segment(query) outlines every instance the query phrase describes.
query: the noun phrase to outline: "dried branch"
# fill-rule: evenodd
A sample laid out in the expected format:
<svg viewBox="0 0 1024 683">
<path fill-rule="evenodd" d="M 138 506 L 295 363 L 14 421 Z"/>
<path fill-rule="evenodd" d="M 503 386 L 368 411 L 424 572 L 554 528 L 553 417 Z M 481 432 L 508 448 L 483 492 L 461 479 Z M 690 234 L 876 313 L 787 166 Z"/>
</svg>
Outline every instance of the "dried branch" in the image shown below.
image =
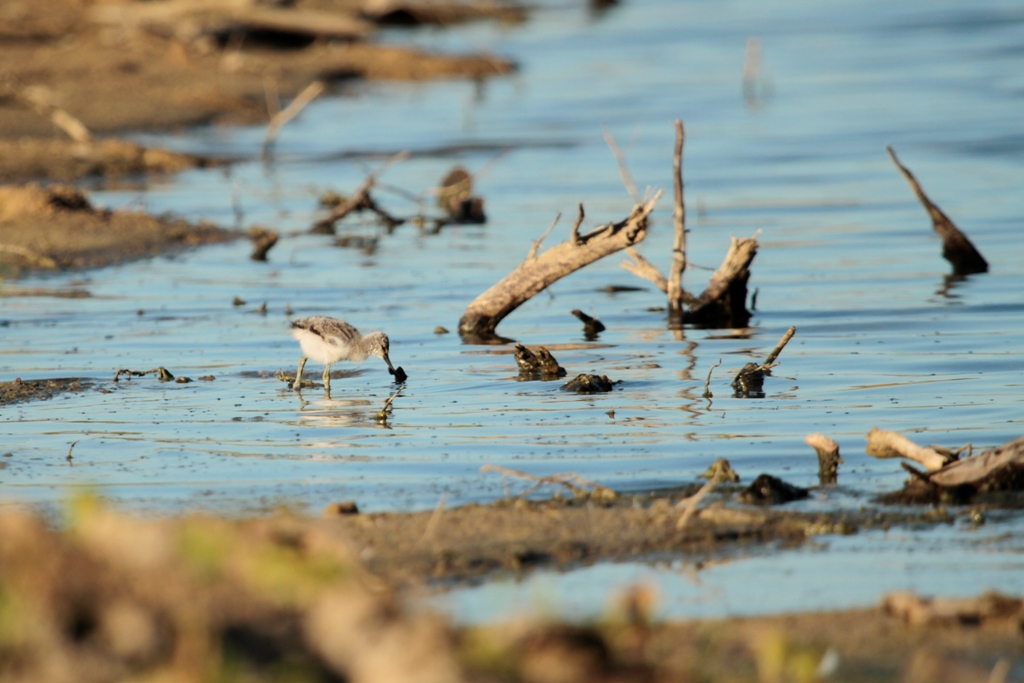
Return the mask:
<svg viewBox="0 0 1024 683">
<path fill-rule="evenodd" d="M 660 272 L 657 268 L 642 256 L 639 252 L 632 248 L 627 248 L 625 251 L 634 261 L 625 260 L 620 265 L 621 267 L 643 279 L 650 281 L 663 292 L 667 292 L 668 286 L 668 281 Z"/>
<path fill-rule="evenodd" d="M 697 511 L 699 503 L 710 493 L 714 490 L 718 482 L 716 478 L 712 478 L 700 488 L 697 493 L 679 502 L 676 507 L 685 506 L 684 512 L 677 521 L 675 527 L 677 531 L 684 529 L 689 521 Z"/>
<path fill-rule="evenodd" d="M 579 229 L 585 217 L 584 206 L 581 201 L 578 206 L 579 210 L 577 219 L 573 226 L 570 236 L 570 242 L 574 245 L 580 244 Z"/>
<path fill-rule="evenodd" d="M 873 427 L 867 435 L 867 442 L 866 452 L 870 455 L 877 458 L 888 458 L 903 457 L 917 462 L 933 473 L 946 465 L 947 459 L 933 449 L 919 446 L 905 437 L 894 431 L 883 430 Z"/>
<path fill-rule="evenodd" d="M 786 332 L 772 351 L 762 365 L 762 369 L 766 371 L 770 370 L 774 362 L 794 335 L 796 331 L 795 326 L 791 326 Z"/>
<path fill-rule="evenodd" d="M 603 136 L 610 149 L 615 157 L 623 184 L 635 203 L 641 203 L 641 197 L 628 169 L 624 153 L 618 145 L 614 137 L 607 126 L 602 126 L 603 130 Z"/>
<path fill-rule="evenodd" d="M 929 479 L 933 483 L 948 487 L 975 483 L 1006 467 L 1024 468 L 1024 437 L 1021 437 L 979 454 L 979 455 L 950 463 L 940 470 L 932 474 Z"/>
<path fill-rule="evenodd" d="M 771 374 L 771 369 L 777 364 L 773 363 L 796 332 L 795 326 L 791 326 L 786 332 L 764 362 L 760 364 L 752 363 L 746 363 L 734 379 L 731 385 L 734 389 L 737 397 L 747 397 L 764 398 L 763 385 L 764 377 Z"/>
<path fill-rule="evenodd" d="M 676 139 L 673 158 L 675 201 L 673 220 L 674 227 L 673 258 L 667 279 L 654 265 L 632 250 L 627 251 L 634 261 L 624 261 L 621 266 L 639 277 L 649 280 L 667 295 L 670 325 L 681 329 L 680 322 L 718 328 L 725 327 L 746 327 L 751 315 L 746 306 L 747 282 L 749 278 L 749 266 L 757 252 L 757 236 L 738 240 L 734 238 L 723 263 L 713 275 L 707 288 L 699 297 L 695 297 L 683 288 L 682 280 L 687 266 L 684 186 L 682 174 L 682 157 L 686 131 L 681 120 L 676 120 Z"/>
<path fill-rule="evenodd" d="M 530 250 L 527 256 L 527 260 L 535 259 L 544 239 L 548 236 L 560 220 L 561 212 L 557 212 L 553 221 L 549 227 L 538 239 L 534 241 Z"/>
<path fill-rule="evenodd" d="M 468 306 L 459 323 L 460 334 L 465 338 L 472 338 L 484 341 L 496 339 L 495 330 L 500 321 L 526 301 L 560 279 L 605 256 L 638 243 L 646 236 L 648 217 L 661 195 L 660 191 L 646 203 L 635 205 L 629 216 L 618 223 L 601 226 L 579 237 L 576 243 L 566 241 L 552 247 L 541 254 L 525 260 L 507 276 L 480 295 Z"/>
<path fill-rule="evenodd" d="M 813 433 L 805 437 L 805 442 L 816 451 L 819 462 L 819 484 L 836 484 L 838 475 L 838 465 L 844 463 L 839 454 L 839 446 L 835 441 L 821 433 Z"/>
<path fill-rule="evenodd" d="M 274 114 L 269 122 L 263 146 L 263 153 L 264 157 L 268 156 L 283 126 L 297 116 L 317 97 L 325 90 L 325 83 L 318 80 L 312 82 L 296 96 L 288 106 Z"/>
<path fill-rule="evenodd" d="M 710 383 L 712 375 L 713 370 L 718 367 L 723 363 L 721 357 L 718 362 L 712 365 L 709 369 L 704 388 L 703 397 L 710 400 L 713 396 L 710 390 Z"/>
<path fill-rule="evenodd" d="M 957 227 L 946 214 L 929 199 L 912 173 L 899 160 L 891 147 L 886 145 L 886 150 L 893 162 L 909 184 L 933 221 L 933 228 L 943 241 L 943 256 L 953 265 L 954 275 L 961 276 L 988 271 L 988 264 L 971 242 Z"/>
<path fill-rule="evenodd" d="M 712 276 L 707 287 L 690 309 L 688 317 L 696 321 L 701 319 L 712 305 L 720 303 L 722 298 L 739 286 L 745 295 L 747 280 L 749 276 L 749 266 L 756 254 L 758 246 L 757 235 L 750 238 L 732 238 L 730 247 L 722 263 Z M 746 312 L 744 300 L 737 301 L 732 297 L 731 306 Z M 737 311 L 733 310 L 735 319 Z M 749 320 L 749 312 L 745 317 Z M 745 326 L 745 322 L 741 325 L 731 326 Z"/>
<path fill-rule="evenodd" d="M 39 114 L 48 118 L 74 141 L 80 143 L 89 143 L 93 142 L 93 136 L 86 126 L 79 119 L 55 105 L 53 93 L 47 88 L 40 86 L 30 86 L 23 89 L 17 94 L 18 98 L 31 105 Z"/>
<path fill-rule="evenodd" d="M 367 175 L 365 180 L 351 197 L 333 209 L 330 215 L 316 222 L 313 227 L 313 232 L 333 232 L 334 223 L 355 211 L 370 210 L 376 212 L 388 225 L 400 225 L 403 221 L 392 216 L 378 206 L 369 193 L 374 186 L 378 177 L 392 165 L 406 159 L 412 154 L 408 151 L 403 151 L 393 156 L 376 169 Z"/>
<path fill-rule="evenodd" d="M 687 262 L 686 255 L 686 236 L 684 190 L 682 175 L 682 154 L 685 136 L 682 120 L 675 120 L 676 138 L 673 167 L 674 171 L 674 194 L 675 202 L 673 220 L 674 230 L 673 259 L 667 283 L 667 291 L 669 311 L 677 315 L 681 314 L 683 307 L 683 290 L 682 281 Z"/>
</svg>

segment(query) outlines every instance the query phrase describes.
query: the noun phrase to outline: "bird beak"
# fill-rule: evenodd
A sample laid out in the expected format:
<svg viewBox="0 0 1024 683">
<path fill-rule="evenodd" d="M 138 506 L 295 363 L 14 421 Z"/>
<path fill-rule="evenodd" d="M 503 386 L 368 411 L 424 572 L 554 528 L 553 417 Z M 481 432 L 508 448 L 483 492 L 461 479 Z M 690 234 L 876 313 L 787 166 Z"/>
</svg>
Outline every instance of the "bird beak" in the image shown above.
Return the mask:
<svg viewBox="0 0 1024 683">
<path fill-rule="evenodd" d="M 383 359 L 387 365 L 389 369 L 389 373 L 393 375 L 395 374 L 395 370 L 393 365 L 388 355 L 384 353 Z"/>
</svg>

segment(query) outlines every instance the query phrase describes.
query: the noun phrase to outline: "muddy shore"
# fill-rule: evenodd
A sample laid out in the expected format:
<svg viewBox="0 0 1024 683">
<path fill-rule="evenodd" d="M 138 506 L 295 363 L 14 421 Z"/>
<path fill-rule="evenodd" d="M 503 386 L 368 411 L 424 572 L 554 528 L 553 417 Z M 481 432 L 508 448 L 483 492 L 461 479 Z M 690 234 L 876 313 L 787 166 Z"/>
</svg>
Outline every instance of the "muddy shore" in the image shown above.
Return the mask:
<svg viewBox="0 0 1024 683">
<path fill-rule="evenodd" d="M 525 11 L 512 4 L 436 3 L 412 4 L 309 0 L 272 7 L 248 1 L 80 3 L 69 0 L 8 3 L 0 18 L 0 182 L 15 183 L 36 180 L 75 180 L 88 176 L 115 177 L 130 174 L 165 174 L 225 161 L 147 148 L 109 136 L 129 131 L 167 129 L 204 124 L 266 123 L 308 84 L 320 80 L 329 89 L 352 79 L 480 79 L 513 72 L 516 65 L 495 55 L 443 55 L 375 41 L 376 28 L 389 25 L 446 24 L 475 19 L 521 21 Z M 38 210 L 18 213 L 11 195 L 0 196 L 0 267 L 7 276 L 34 270 L 98 267 L 191 245 L 234 238 L 214 228 L 115 212 L 96 217 L 85 211 L 49 211 L 41 222 Z"/>
<path fill-rule="evenodd" d="M 312 519 L 289 516 L 234 521 L 199 517 L 145 521 L 118 514 L 88 496 L 70 502 L 63 530 L 53 530 L 29 514 L 8 511 L 0 516 L 0 676 L 7 681 L 114 681 L 144 675 L 168 680 L 447 681 L 807 681 L 825 677 L 853 681 L 984 681 L 1022 655 L 1021 620 L 1024 613 L 1020 599 L 996 595 L 941 605 L 911 596 L 894 596 L 881 608 L 775 617 L 666 623 L 655 620 L 656 596 L 642 585 L 625 591 L 598 623 L 580 626 L 529 619 L 477 628 L 458 628 L 421 609 L 410 609 L 391 583 L 363 563 L 367 553 L 340 519 Z M 404 520 L 422 538 L 422 517 L 390 515 Z M 505 512 L 520 518 L 524 514 L 512 507 Z M 899 607 L 906 604 L 918 607 L 917 614 Z"/>
<path fill-rule="evenodd" d="M 0 180 L 61 179 L 144 171 L 173 171 L 205 161 L 180 155 L 152 152 L 148 155 L 128 146 L 105 143 L 87 136 L 208 124 L 265 123 L 288 100 L 316 79 L 331 85 L 353 79 L 392 79 L 481 78 L 513 72 L 515 64 L 494 55 L 444 55 L 376 42 L 372 33 L 395 19 L 382 11 L 370 15 L 361 2 L 299 2 L 271 11 L 253 2 L 131 2 L 90 5 L 66 0 L 13 3 L 0 19 Z M 522 11 L 508 5 L 488 5 L 492 11 L 471 12 L 473 4 L 433 4 L 424 7 L 467 9 L 463 14 L 451 14 L 448 21 L 492 16 L 501 19 Z M 351 32 L 338 31 L 336 24 L 352 25 Z"/>
</svg>

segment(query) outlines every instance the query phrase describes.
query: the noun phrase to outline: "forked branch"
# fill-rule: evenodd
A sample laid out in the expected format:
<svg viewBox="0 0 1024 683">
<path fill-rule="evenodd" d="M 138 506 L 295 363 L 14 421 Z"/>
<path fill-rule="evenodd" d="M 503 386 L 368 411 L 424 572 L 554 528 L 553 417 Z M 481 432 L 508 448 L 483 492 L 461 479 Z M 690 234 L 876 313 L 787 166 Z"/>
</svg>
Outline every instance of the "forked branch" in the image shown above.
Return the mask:
<svg viewBox="0 0 1024 683">
<path fill-rule="evenodd" d="M 580 236 L 577 225 L 573 229 L 570 240 L 554 246 L 539 254 L 533 253 L 508 275 L 480 295 L 468 306 L 459 323 L 459 331 L 464 338 L 484 342 L 498 339 L 495 331 L 499 322 L 522 304 L 560 279 L 608 255 L 631 246 L 643 240 L 646 235 L 649 215 L 662 195 L 660 190 L 646 202 L 635 205 L 629 216 L 619 222 L 602 226 Z"/>
</svg>

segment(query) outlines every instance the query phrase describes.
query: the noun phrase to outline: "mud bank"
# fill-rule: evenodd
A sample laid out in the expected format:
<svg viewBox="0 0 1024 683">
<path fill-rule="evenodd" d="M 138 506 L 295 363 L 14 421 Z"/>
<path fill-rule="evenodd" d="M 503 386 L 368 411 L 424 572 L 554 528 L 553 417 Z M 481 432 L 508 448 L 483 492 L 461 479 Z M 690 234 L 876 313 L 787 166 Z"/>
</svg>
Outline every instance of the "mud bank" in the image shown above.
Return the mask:
<svg viewBox="0 0 1024 683">
<path fill-rule="evenodd" d="M 10 3 L 0 19 L 0 180 L 60 179 L 156 170 L 174 170 L 207 162 L 193 157 L 112 147 L 92 136 L 144 129 L 162 129 L 212 123 L 256 123 L 268 121 L 282 105 L 314 80 L 335 83 L 351 79 L 391 79 L 482 78 L 513 72 L 515 65 L 492 55 L 443 55 L 371 41 L 376 26 L 394 24 L 401 6 L 393 5 L 390 13 L 377 2 L 373 12 L 354 2 L 299 2 L 271 9 L 254 2 L 136 2 L 88 4 L 64 0 Z M 489 11 L 451 3 L 449 15 L 414 11 L 416 4 L 405 8 L 406 23 L 444 23 L 475 18 L 508 19 L 509 6 L 495 5 Z"/>
<path fill-rule="evenodd" d="M 682 554 L 698 559 L 741 547 L 768 543 L 797 544 L 817 535 L 856 533 L 859 529 L 886 528 L 897 525 L 931 525 L 948 519 L 930 510 L 917 515 L 877 511 L 810 514 L 713 504 L 695 514 L 681 530 L 676 527 L 684 511 L 675 504 L 685 496 L 685 492 L 621 497 L 614 502 L 572 499 L 498 501 L 489 505 L 468 505 L 448 510 L 414 513 L 347 514 L 320 522 L 343 533 L 357 549 L 368 570 L 396 585 L 405 586 L 439 580 L 454 581 L 482 577 L 496 571 L 525 572 L 537 567 L 568 568 L 604 561 L 635 559 L 660 553 Z"/>
<path fill-rule="evenodd" d="M 44 270 L 98 267 L 159 254 L 172 250 L 236 239 L 241 235 L 206 223 L 195 225 L 179 219 L 159 218 L 142 213 L 122 210 L 110 211 L 93 207 L 83 192 L 69 186 L 44 186 L 30 185 L 0 187 L 0 271 L 15 274 L 26 269 Z"/>
<path fill-rule="evenodd" d="M 655 598 L 642 587 L 626 591 L 598 624 L 582 626 L 527 621 L 461 630 L 421 610 L 410 611 L 387 581 L 367 570 L 360 558 L 365 555 L 335 521 L 284 517 L 235 521 L 196 517 L 147 522 L 120 515 L 85 497 L 70 504 L 63 531 L 54 531 L 30 514 L 6 512 L 0 518 L 0 678 L 9 681 L 116 681 L 143 676 L 165 680 L 446 681 L 730 681 L 813 680 L 822 675 L 860 681 L 985 681 L 1021 654 L 1021 600 L 993 595 L 965 608 L 973 618 L 907 623 L 902 615 L 877 609 L 722 621 L 659 623 L 651 618 Z"/>
<path fill-rule="evenodd" d="M 34 400 L 41 400 L 48 399 L 65 392 L 78 392 L 90 387 L 91 383 L 80 378 L 61 378 L 42 380 L 23 380 L 19 378 L 13 381 L 0 383 L 0 406 Z"/>
</svg>

